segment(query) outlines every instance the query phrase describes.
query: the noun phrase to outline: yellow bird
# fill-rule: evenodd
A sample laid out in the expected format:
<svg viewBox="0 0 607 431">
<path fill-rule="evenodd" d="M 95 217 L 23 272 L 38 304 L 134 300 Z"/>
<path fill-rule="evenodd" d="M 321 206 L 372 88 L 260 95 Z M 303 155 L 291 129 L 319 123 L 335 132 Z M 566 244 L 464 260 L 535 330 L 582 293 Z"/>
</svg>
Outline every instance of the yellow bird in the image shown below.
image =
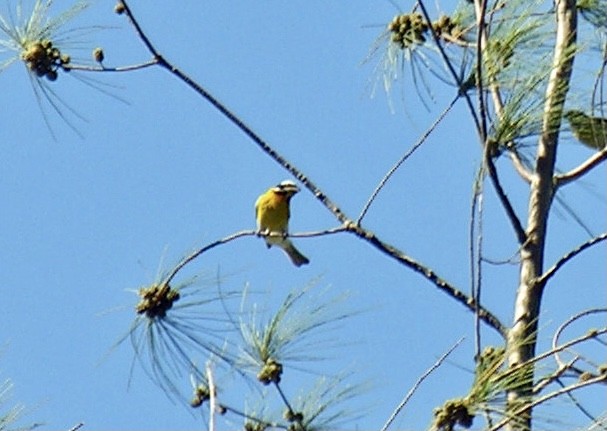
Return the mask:
<svg viewBox="0 0 607 431">
<path fill-rule="evenodd" d="M 290 216 L 290 201 L 293 196 L 300 191 L 299 187 L 292 181 L 286 180 L 276 186 L 269 189 L 258 198 L 255 204 L 255 209 L 258 232 L 268 235 L 273 234 L 265 237 L 266 244 L 269 249 L 273 245 L 280 247 L 288 256 L 294 265 L 299 266 L 309 263 L 309 259 L 296 249 L 292 242 L 287 238 L 288 230 L 288 223 Z"/>
</svg>

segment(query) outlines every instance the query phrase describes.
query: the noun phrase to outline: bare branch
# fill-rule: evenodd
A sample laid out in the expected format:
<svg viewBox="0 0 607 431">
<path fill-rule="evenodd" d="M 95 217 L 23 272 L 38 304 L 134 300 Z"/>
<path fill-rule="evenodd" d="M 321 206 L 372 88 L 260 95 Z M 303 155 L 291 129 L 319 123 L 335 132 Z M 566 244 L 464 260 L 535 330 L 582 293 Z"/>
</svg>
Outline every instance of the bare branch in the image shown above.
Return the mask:
<svg viewBox="0 0 607 431">
<path fill-rule="evenodd" d="M 566 364 L 563 364 L 556 369 L 551 375 L 544 377 L 535 385 L 532 391 L 533 394 L 537 394 L 541 392 L 545 388 L 552 383 L 556 381 L 560 384 L 560 379 L 564 373 L 572 368 L 579 358 L 574 358 Z"/>
<path fill-rule="evenodd" d="M 477 172 L 477 177 L 474 182 L 474 189 L 470 212 L 469 241 L 471 294 L 477 304 L 479 304 L 482 290 L 482 262 L 483 232 L 484 191 L 483 172 L 482 165 Z M 474 322 L 475 344 L 475 357 L 480 357 L 481 351 L 481 342 L 480 319 L 476 308 Z M 478 255 L 475 258 L 475 249 Z M 476 249 L 475 246 L 475 238 L 476 240 Z"/>
<path fill-rule="evenodd" d="M 129 72 L 143 69 L 148 67 L 157 65 L 158 63 L 156 59 L 152 59 L 152 60 L 139 64 L 117 67 L 96 66 L 72 64 L 64 65 L 64 69 L 65 69 L 89 72 Z"/>
<path fill-rule="evenodd" d="M 487 109 L 484 98 L 483 79 L 483 52 L 486 47 L 488 37 L 485 22 L 485 17 L 487 4 L 486 0 L 474 1 L 474 3 L 477 21 L 476 21 L 478 33 L 477 35 L 476 56 L 476 79 L 478 87 L 478 105 L 480 113 L 480 142 L 485 145 L 485 152 L 487 152 L 488 143 L 487 142 Z M 491 87 L 496 90 L 496 86 L 492 82 Z M 497 92 L 498 91 L 493 91 L 494 97 Z M 498 100 L 501 105 L 501 97 Z"/>
<path fill-rule="evenodd" d="M 485 21 L 485 16 L 487 12 L 487 1 L 475 2 L 478 29 L 477 52 L 477 60 L 476 71 L 479 88 L 478 102 L 480 111 L 481 123 L 481 140 L 483 144 L 483 158 L 492 184 L 513 228 L 519 244 L 524 244 L 527 239 L 527 236 L 521 223 L 500 182 L 493 160 L 492 147 L 489 143 L 487 132 L 487 109 L 485 105 L 484 92 L 482 87 L 483 53 L 487 46 L 489 37 Z M 489 87 L 498 118 L 503 116 L 504 104 L 498 83 L 492 77 Z M 515 162 L 515 169 L 517 165 Z"/>
<path fill-rule="evenodd" d="M 529 403 L 524 405 L 519 408 L 514 410 L 506 417 L 487 430 L 488 431 L 496 431 L 507 425 L 512 419 L 512 417 L 517 417 L 529 413 L 533 408 L 550 400 L 572 392 L 582 388 L 607 381 L 607 374 L 603 375 L 599 375 L 588 380 L 579 382 L 576 383 L 538 398 Z"/>
<path fill-rule="evenodd" d="M 485 21 L 487 0 L 475 2 L 478 32 L 477 49 L 477 66 L 476 70 L 479 87 L 479 96 L 478 100 L 481 119 L 481 140 L 484 146 L 484 159 L 489 176 L 501 203 L 515 232 L 519 244 L 524 244 L 527 239 L 526 233 L 507 196 L 500 182 L 493 160 L 492 149 L 489 143 L 487 133 L 487 109 L 485 105 L 484 92 L 482 89 L 483 53 L 487 46 L 489 37 Z M 503 115 L 504 105 L 498 84 L 493 77 L 489 85 L 496 113 L 500 119 Z M 515 152 L 514 164 L 515 168 L 525 179 L 528 175 Z"/>
<path fill-rule="evenodd" d="M 489 143 L 487 133 L 487 110 L 484 99 L 484 93 L 482 90 L 482 77 L 483 53 L 487 46 L 488 42 L 488 35 L 485 20 L 487 1 L 475 2 L 477 18 L 478 35 L 477 46 L 477 66 L 476 70 L 479 87 L 479 96 L 478 100 L 481 118 L 481 139 L 484 145 L 483 150 L 484 160 L 489 176 L 500 201 L 506 213 L 515 232 L 519 244 L 525 243 L 526 239 L 525 231 L 499 180 L 498 174 L 494 164 L 491 146 Z M 503 114 L 503 103 L 497 82 L 492 78 L 490 85 L 490 89 L 495 107 L 495 110 L 500 118 Z"/>
<path fill-rule="evenodd" d="M 429 25 L 429 29 L 432 35 L 434 41 L 440 53 L 442 58 L 459 89 L 458 95 L 463 95 L 466 101 L 477 131 L 480 131 L 480 124 L 471 99 L 467 91 L 463 91 L 463 83 L 461 79 L 458 75 L 448 56 L 445 51 L 440 39 L 431 25 Z M 431 24 L 431 20 L 424 3 L 422 0 L 418 0 L 417 4 L 420 8 L 425 20 Z"/>
<path fill-rule="evenodd" d="M 323 236 L 344 232 L 347 230 L 345 226 L 336 227 L 324 230 L 307 232 L 294 233 L 290 233 L 286 236 L 294 238 L 307 238 Z M 264 233 L 262 232 L 258 235 L 263 237 L 268 236 L 274 236 L 279 235 L 284 236 L 283 234 L 271 233 Z"/>
<path fill-rule="evenodd" d="M 393 412 L 389 418 L 380 431 L 386 431 L 402 410 L 426 378 L 439 367 L 448 356 L 460 345 L 464 338 L 461 338 L 445 353 L 427 370 L 420 376 L 413 386 L 406 395 Z"/>
<path fill-rule="evenodd" d="M 453 286 L 436 274 L 433 270 L 414 260 L 393 246 L 382 241 L 372 232 L 352 223 L 346 226 L 347 231 L 366 241 L 383 253 L 420 274 L 446 294 L 454 299 L 472 312 L 478 312 L 479 317 L 489 326 L 497 331 L 502 337 L 506 337 L 507 329 L 495 315 L 480 305 L 477 305 L 475 299 Z"/>
<path fill-rule="evenodd" d="M 166 60 L 156 49 L 143 31 L 128 5 L 126 0 L 121 0 L 125 8 L 125 13 L 134 27 L 136 32 L 152 55 L 158 66 L 165 69 L 182 81 L 207 101 L 246 135 L 265 153 L 305 185 L 322 204 L 342 223 L 346 222 L 349 218 L 330 199 L 297 168 L 275 150 L 263 139 L 248 126 L 235 114 L 205 89 L 191 78 L 175 66 Z"/>
<path fill-rule="evenodd" d="M 526 183 L 531 184 L 533 176 L 531 172 L 527 168 L 522 161 L 518 153 L 515 149 L 508 152 L 514 167 L 516 171 L 519 175 Z"/>
<path fill-rule="evenodd" d="M 281 233 L 273 232 L 268 233 L 264 232 L 260 232 L 253 230 L 244 230 L 232 234 L 228 236 L 215 241 L 195 251 L 178 263 L 168 275 L 164 281 L 168 285 L 181 269 L 204 253 L 218 246 L 232 241 L 241 237 L 250 236 L 268 237 L 277 236 L 285 237 L 285 235 Z M 322 236 L 344 232 L 347 230 L 344 226 L 338 227 L 321 231 L 317 231 L 301 233 L 295 233 L 286 235 L 287 237 L 300 238 L 306 238 Z"/>
<path fill-rule="evenodd" d="M 560 358 L 558 354 L 561 350 L 557 350 L 557 346 L 559 338 L 563 331 L 571 324 L 579 319 L 592 314 L 607 313 L 607 308 L 599 308 L 593 309 L 585 310 L 572 316 L 559 326 L 553 337 L 552 346 L 555 353 L 555 359 L 557 363 L 561 367 L 565 365 Z M 600 335 L 598 331 L 596 334 L 592 333 L 586 334 L 580 341 L 584 341 L 589 338 Z M 578 340 L 573 340 L 574 342 L 578 342 Z"/>
<path fill-rule="evenodd" d="M 600 419 L 597 418 L 590 413 L 580 402 L 571 392 L 567 392 L 567 396 L 578 410 L 596 425 L 602 429 L 607 431 L 607 427 L 601 425 Z M 560 379 L 557 379 L 557 383 L 563 388 L 567 387 L 562 383 Z"/>
<path fill-rule="evenodd" d="M 607 240 L 607 232 L 606 232 L 587 241 L 574 249 L 570 251 L 559 259 L 555 264 L 543 273 L 538 279 L 538 283 L 542 284 L 549 280 L 562 266 L 578 254 L 594 245 L 603 241 Z"/>
<path fill-rule="evenodd" d="M 428 137 L 445 117 L 455 104 L 459 98 L 459 95 L 451 101 L 451 102 L 428 129 L 419 139 L 396 163 L 386 174 L 379 183 L 364 206 L 356 222 L 359 226 L 368 211 L 371 205 L 379 193 L 391 177 L 410 156 L 425 142 Z"/>
<path fill-rule="evenodd" d="M 575 168 L 566 173 L 559 175 L 555 175 L 555 182 L 556 186 L 560 186 L 565 185 L 577 179 L 590 172 L 594 168 L 600 164 L 607 159 L 607 147 L 603 148 L 603 149 L 592 156 L 584 162 Z"/>
<path fill-rule="evenodd" d="M 155 58 L 160 58 L 159 54 L 145 33 L 144 33 L 137 20 L 134 16 L 126 0 L 120 0 L 120 2 L 124 8 L 124 12 L 127 17 L 135 29 L 138 36 L 142 41 L 148 50 L 153 54 Z"/>
<path fill-rule="evenodd" d="M 244 231 L 240 231 L 226 237 L 213 242 L 205 246 L 189 255 L 176 265 L 163 282 L 165 284 L 170 284 L 171 280 L 176 276 L 179 271 L 189 263 L 207 251 L 218 246 L 229 242 L 241 237 L 248 236 L 252 236 L 257 235 L 257 232 L 253 230 L 246 230 Z"/>
<path fill-rule="evenodd" d="M 499 180 L 497 171 L 489 150 L 489 144 L 486 142 L 484 152 L 486 165 L 489 176 L 499 199 L 504 209 L 513 228 L 519 244 L 520 245 L 524 244 L 527 240 L 527 235 L 518 217 Z"/>
</svg>

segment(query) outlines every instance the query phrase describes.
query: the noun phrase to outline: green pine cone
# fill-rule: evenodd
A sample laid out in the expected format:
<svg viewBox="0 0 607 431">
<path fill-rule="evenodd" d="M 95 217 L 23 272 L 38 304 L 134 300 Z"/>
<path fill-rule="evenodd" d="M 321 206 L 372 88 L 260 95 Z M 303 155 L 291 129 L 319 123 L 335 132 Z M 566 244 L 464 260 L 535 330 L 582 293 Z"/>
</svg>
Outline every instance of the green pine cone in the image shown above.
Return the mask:
<svg viewBox="0 0 607 431">
<path fill-rule="evenodd" d="M 574 110 L 566 111 L 564 115 L 570 124 L 573 135 L 582 143 L 588 147 L 597 150 L 601 150 L 607 146 L 607 119 L 599 117 L 591 117 L 580 111 Z"/>
</svg>

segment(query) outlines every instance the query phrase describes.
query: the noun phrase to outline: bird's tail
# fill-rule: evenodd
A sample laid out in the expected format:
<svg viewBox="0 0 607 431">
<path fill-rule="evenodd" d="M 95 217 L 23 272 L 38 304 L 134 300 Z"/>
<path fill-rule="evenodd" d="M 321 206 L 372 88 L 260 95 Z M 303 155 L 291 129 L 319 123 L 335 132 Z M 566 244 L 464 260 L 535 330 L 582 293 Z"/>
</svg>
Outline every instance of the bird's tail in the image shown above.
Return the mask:
<svg viewBox="0 0 607 431">
<path fill-rule="evenodd" d="M 295 247 L 291 241 L 287 239 L 280 244 L 278 244 L 284 251 L 288 256 L 294 265 L 298 267 L 310 263 L 309 259 L 305 256 Z"/>
</svg>

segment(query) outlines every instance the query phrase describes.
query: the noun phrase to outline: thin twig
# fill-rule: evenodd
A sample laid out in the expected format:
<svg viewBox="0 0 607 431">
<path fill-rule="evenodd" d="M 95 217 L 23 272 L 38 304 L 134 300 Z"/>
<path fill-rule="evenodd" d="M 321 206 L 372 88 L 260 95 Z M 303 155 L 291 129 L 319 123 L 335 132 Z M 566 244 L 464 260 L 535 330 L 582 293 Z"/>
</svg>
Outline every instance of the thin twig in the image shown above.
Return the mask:
<svg viewBox="0 0 607 431">
<path fill-rule="evenodd" d="M 592 156 L 584 162 L 575 168 L 566 173 L 555 176 L 555 184 L 558 186 L 562 186 L 574 181 L 578 179 L 584 175 L 588 173 L 594 168 L 606 160 L 607 160 L 607 147 L 603 148 L 603 149 Z"/>
<path fill-rule="evenodd" d="M 127 17 L 135 29 L 137 34 L 144 44 L 149 51 L 154 54 L 155 58 L 157 53 L 146 34 L 143 31 L 138 22 L 135 18 L 126 0 L 119 0 L 124 7 L 124 12 Z"/>
<path fill-rule="evenodd" d="M 533 408 L 550 400 L 559 397 L 564 394 L 569 393 L 588 386 L 607 381 L 607 375 L 599 375 L 586 381 L 578 382 L 562 389 L 548 394 L 542 397 L 540 397 L 527 404 L 525 404 L 509 413 L 507 416 L 486 431 L 496 431 L 507 425 L 513 418 L 528 414 Z"/>
<path fill-rule="evenodd" d="M 607 427 L 603 426 L 599 420 L 593 415 L 591 413 L 588 409 L 586 409 L 570 391 L 566 393 L 567 396 L 578 410 L 590 420 L 599 428 L 604 429 L 602 430 L 607 430 Z M 563 388 L 567 387 L 562 383 L 560 379 L 557 379 L 557 383 Z"/>
<path fill-rule="evenodd" d="M 344 232 L 348 229 L 343 226 L 342 226 L 320 231 L 304 232 L 300 233 L 284 234 L 276 232 L 272 232 L 268 233 L 264 232 L 260 232 L 253 230 L 245 230 L 237 232 L 206 245 L 190 254 L 177 264 L 164 280 L 164 284 L 169 284 L 181 269 L 204 253 L 218 246 L 246 236 L 273 237 L 281 236 L 279 237 L 306 238 L 322 236 Z"/>
<path fill-rule="evenodd" d="M 537 280 L 538 283 L 546 283 L 551 277 L 555 275 L 558 270 L 566 263 L 574 257 L 583 251 L 594 245 L 603 241 L 607 240 L 607 232 L 606 232 L 587 241 L 574 249 L 570 251 L 559 259 L 555 264 L 543 273 Z"/>
<path fill-rule="evenodd" d="M 514 209 L 501 185 L 493 160 L 487 133 L 487 109 L 485 104 L 483 86 L 482 88 L 483 53 L 488 43 L 488 37 L 485 17 L 487 4 L 487 0 L 482 0 L 475 3 L 477 18 L 478 33 L 477 46 L 477 65 L 476 69 L 477 77 L 477 81 L 479 86 L 478 97 L 479 108 L 481 120 L 481 141 L 484 145 L 483 149 L 484 159 L 489 176 L 501 203 L 506 212 L 512 226 L 515 232 L 519 244 L 525 243 L 526 239 L 525 231 Z M 489 84 L 496 112 L 500 118 L 503 114 L 503 101 L 497 84 L 494 78 Z"/>
<path fill-rule="evenodd" d="M 527 236 L 521 222 L 518 217 L 500 182 L 496 168 L 492 158 L 489 152 L 489 144 L 486 142 L 485 149 L 485 159 L 488 173 L 495 190 L 513 228 L 520 246 L 527 241 Z"/>
<path fill-rule="evenodd" d="M 254 422 L 264 427 L 264 429 L 269 428 L 287 429 L 287 427 L 283 425 L 276 422 L 269 422 L 264 420 L 245 413 L 241 411 L 226 405 L 221 405 L 222 408 L 230 412 L 235 415 L 240 417 Z"/>
<path fill-rule="evenodd" d="M 278 382 L 275 381 L 274 384 L 290 415 L 294 415 L 296 413 L 293 409 L 286 396 L 283 391 Z M 301 425 L 301 419 L 297 418 L 296 421 L 301 427 L 302 423 Z"/>
<path fill-rule="evenodd" d="M 451 62 L 441 42 L 440 38 L 431 24 L 431 19 L 423 1 L 419 0 L 416 3 L 420 8 L 425 20 L 428 24 L 429 30 L 444 62 L 458 87 L 458 95 L 463 95 L 477 130 L 480 131 L 480 124 L 471 99 L 467 91 L 462 91 L 463 87 L 463 83 Z"/>
<path fill-rule="evenodd" d="M 406 395 L 393 412 L 389 418 L 380 431 L 386 431 L 402 410 L 406 405 L 410 399 L 418 389 L 425 379 L 439 367 L 448 356 L 460 345 L 464 338 L 461 338 L 445 353 L 428 369 L 420 376 L 413 386 Z"/>
<path fill-rule="evenodd" d="M 379 193 L 388 181 L 393 175 L 408 158 L 425 142 L 428 137 L 435 129 L 450 111 L 453 107 L 459 98 L 459 96 L 456 96 L 434 122 L 411 148 L 399 159 L 385 175 L 379 183 L 364 206 L 355 223 L 360 224 L 365 216 L 371 205 Z"/>
<path fill-rule="evenodd" d="M 216 388 L 214 382 L 213 374 L 211 364 L 209 360 L 206 365 L 206 371 L 207 379 L 209 387 L 209 424 L 208 431 L 215 431 L 215 424 L 216 402 Z"/>
<path fill-rule="evenodd" d="M 220 245 L 231 241 L 244 236 L 252 236 L 257 234 L 257 232 L 253 230 L 247 230 L 243 231 L 240 231 L 226 237 L 213 242 L 192 253 L 175 266 L 165 279 L 164 283 L 168 285 L 171 281 L 184 266 L 195 259 L 199 256 L 207 251 Z"/>
<path fill-rule="evenodd" d="M 490 155 L 489 146 L 487 142 L 486 110 L 483 98 L 482 86 L 479 92 L 479 101 L 481 113 L 481 120 L 478 119 L 471 100 L 466 91 L 464 94 L 480 137 L 484 147 L 485 159 L 487 162 L 489 175 L 493 185 L 513 227 L 518 240 L 520 244 L 524 243 L 526 239 L 525 232 L 510 202 L 499 181 L 496 170 Z M 431 26 L 429 26 L 436 44 L 443 59 L 452 75 L 461 88 L 461 80 L 457 74 L 438 37 Z M 483 42 L 478 44 L 477 73 L 480 73 L 482 58 L 481 54 L 486 42 L 486 32 L 484 27 L 479 28 L 479 41 Z M 496 85 L 492 85 L 492 92 L 498 115 L 501 113 L 502 101 Z M 477 21 L 477 25 L 482 26 L 484 22 L 484 16 L 486 5 L 483 0 Z M 417 0 L 423 15 L 427 22 L 431 22 L 423 1 Z"/>
<path fill-rule="evenodd" d="M 344 226 L 339 226 L 337 227 L 331 228 L 324 230 L 305 232 L 293 233 L 289 233 L 286 237 L 295 238 L 308 238 L 317 237 L 335 234 L 341 233 L 346 231 L 348 229 Z M 284 237 L 284 234 L 276 233 L 264 233 L 262 232 L 258 235 L 263 237 L 268 236 L 272 237 L 273 236 L 279 236 Z"/>
<path fill-rule="evenodd" d="M 154 59 L 144 63 L 133 65 L 117 67 L 95 66 L 84 65 L 70 64 L 62 66 L 64 68 L 68 70 L 72 70 L 90 72 L 129 72 L 144 69 L 148 67 L 155 66 L 158 64 L 158 60 Z"/>
<path fill-rule="evenodd" d="M 476 16 L 477 32 L 478 30 L 476 48 L 476 80 L 478 87 L 478 102 L 480 121 L 480 141 L 484 144 L 486 153 L 488 147 L 487 136 L 488 138 L 487 128 L 487 108 L 485 102 L 485 96 L 483 86 L 483 52 L 487 43 L 487 30 L 485 22 L 485 16 L 486 12 L 487 0 L 479 0 L 474 3 Z"/>
<path fill-rule="evenodd" d="M 565 329 L 574 322 L 583 317 L 593 314 L 603 313 L 607 313 L 607 308 L 596 308 L 582 311 L 570 317 L 557 328 L 553 337 L 552 344 L 553 350 L 555 350 L 555 360 L 559 366 L 559 367 L 563 367 L 565 365 L 560 358 L 556 349 L 560 336 Z"/>
<path fill-rule="evenodd" d="M 557 353 L 565 350 L 574 345 L 579 344 L 589 339 L 594 338 L 607 333 L 607 328 L 603 328 L 583 335 L 577 338 L 555 347 L 524 362 L 510 367 L 503 375 L 511 375 L 526 367 L 545 359 L 550 356 L 557 356 Z"/>
<path fill-rule="evenodd" d="M 475 358 L 480 358 L 481 350 L 481 342 L 480 319 L 478 307 L 480 303 L 482 280 L 482 255 L 483 233 L 483 183 L 482 179 L 483 175 L 483 170 L 481 166 L 478 172 L 477 178 L 474 182 L 474 190 L 470 217 L 471 217 L 469 237 L 470 245 L 471 295 L 475 301 L 474 323 L 475 343 Z M 478 254 L 475 256 L 475 249 Z"/>
<path fill-rule="evenodd" d="M 564 373 L 572 369 L 575 364 L 579 359 L 579 357 L 575 357 L 566 364 L 560 366 L 550 375 L 543 377 L 534 386 L 531 392 L 533 395 L 541 393 L 547 386 L 556 381 L 560 386 L 564 387 L 560 380 Z"/>
<path fill-rule="evenodd" d="M 528 184 L 532 183 L 533 175 L 527 168 L 524 164 L 519 154 L 514 145 L 513 145 L 512 149 L 509 149 L 508 154 L 516 171 L 523 180 Z"/>
</svg>

